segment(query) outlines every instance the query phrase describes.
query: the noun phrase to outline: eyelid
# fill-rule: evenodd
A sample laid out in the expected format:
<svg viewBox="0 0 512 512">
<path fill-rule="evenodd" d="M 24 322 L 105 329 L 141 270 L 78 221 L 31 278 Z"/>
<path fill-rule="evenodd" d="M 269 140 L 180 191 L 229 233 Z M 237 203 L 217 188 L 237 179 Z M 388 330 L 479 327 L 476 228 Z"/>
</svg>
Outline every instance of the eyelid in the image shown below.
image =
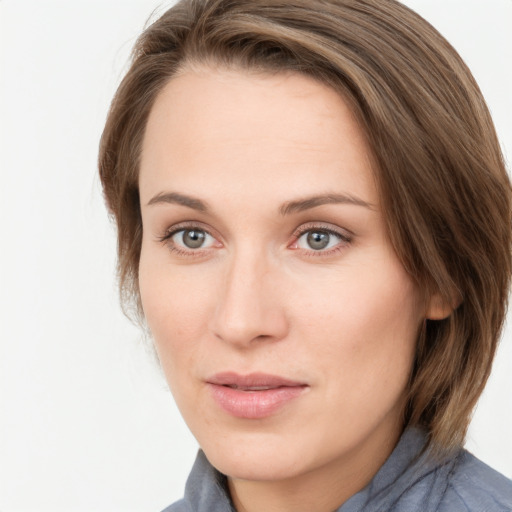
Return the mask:
<svg viewBox="0 0 512 512">
<path fill-rule="evenodd" d="M 185 221 L 173 225 L 165 229 L 164 235 L 158 235 L 157 238 L 162 241 L 169 239 L 177 233 L 181 231 L 197 229 L 205 232 L 212 236 L 214 236 L 207 227 L 204 227 L 201 222 Z"/>
<path fill-rule="evenodd" d="M 307 222 L 309 223 L 302 224 L 297 228 L 293 232 L 292 236 L 296 238 L 307 232 L 316 230 L 321 231 L 325 231 L 337 235 L 346 240 L 351 240 L 355 236 L 353 232 L 345 228 L 342 228 L 332 224 L 323 222 Z"/>
<path fill-rule="evenodd" d="M 220 237 L 202 223 L 197 221 L 184 221 L 173 225 L 166 229 L 164 235 L 157 235 L 157 240 L 167 246 L 172 251 L 182 255 L 191 256 L 200 256 L 213 248 L 218 248 L 222 247 L 222 242 L 219 241 Z M 172 240 L 173 236 L 182 231 L 191 230 L 195 229 L 204 232 L 215 240 L 218 245 L 217 247 L 209 247 L 194 249 L 184 247 L 180 245 L 176 245 Z"/>
<path fill-rule="evenodd" d="M 329 223 L 319 222 L 320 223 L 310 222 L 300 226 L 292 233 L 293 241 L 288 247 L 294 250 L 297 250 L 309 256 L 328 256 L 337 252 L 343 249 L 353 241 L 354 233 L 347 229 L 339 227 Z M 304 234 L 313 231 L 321 231 L 326 232 L 337 237 L 339 237 L 340 241 L 336 246 L 325 250 L 304 249 L 297 247 L 298 241 Z"/>
<path fill-rule="evenodd" d="M 317 257 L 320 256 L 327 256 L 335 253 L 344 248 L 352 242 L 355 235 L 350 230 L 325 222 L 309 222 L 301 225 L 292 232 L 292 242 L 286 246 L 290 249 L 299 251 L 303 254 Z M 168 246 L 171 251 L 190 257 L 199 256 L 204 256 L 209 250 L 224 247 L 221 238 L 211 228 L 198 221 L 184 221 L 173 225 L 166 229 L 164 234 L 156 236 L 158 241 Z M 211 247 L 193 249 L 179 246 L 172 242 L 172 237 L 181 231 L 194 229 L 203 231 L 214 239 L 218 245 Z M 314 230 L 319 231 L 323 231 L 340 238 L 340 242 L 336 246 L 325 250 L 309 250 L 297 247 L 297 243 L 301 236 Z"/>
</svg>

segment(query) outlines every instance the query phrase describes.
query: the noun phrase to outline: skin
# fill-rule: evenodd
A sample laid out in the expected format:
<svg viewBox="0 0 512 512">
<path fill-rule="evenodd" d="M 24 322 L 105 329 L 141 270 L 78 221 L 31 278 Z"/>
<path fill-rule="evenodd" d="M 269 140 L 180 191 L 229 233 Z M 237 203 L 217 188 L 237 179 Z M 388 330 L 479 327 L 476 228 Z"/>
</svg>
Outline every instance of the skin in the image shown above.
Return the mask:
<svg viewBox="0 0 512 512">
<path fill-rule="evenodd" d="M 402 431 L 403 399 L 413 362 L 417 332 L 424 318 L 438 314 L 425 302 L 395 254 L 387 236 L 370 152 L 362 131 L 344 100 L 332 89 L 305 76 L 291 73 L 268 75 L 232 70 L 191 67 L 170 81 L 157 98 L 149 118 L 143 144 L 139 181 L 143 227 L 143 238 L 139 272 L 142 305 L 169 385 L 186 422 L 212 464 L 228 477 L 230 493 L 238 511 L 332 511 L 367 484 L 392 451 Z M 303 393 L 264 419 L 237 418 L 227 413 L 213 400 L 206 381 L 217 372 L 264 372 L 307 384 Z M 327 194 L 350 198 L 346 201 L 288 207 L 289 203 Z M 205 237 L 202 247 L 187 247 L 189 230 L 193 228 Z M 307 239 L 315 232 L 328 241 L 326 249 L 312 248 Z"/>
</svg>

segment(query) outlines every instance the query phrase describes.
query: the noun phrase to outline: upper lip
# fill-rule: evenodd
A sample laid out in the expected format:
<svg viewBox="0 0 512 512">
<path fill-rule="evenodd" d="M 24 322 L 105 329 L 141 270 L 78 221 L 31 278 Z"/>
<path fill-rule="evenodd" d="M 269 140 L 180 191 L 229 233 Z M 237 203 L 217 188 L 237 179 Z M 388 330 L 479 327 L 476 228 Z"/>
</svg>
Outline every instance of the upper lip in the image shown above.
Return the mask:
<svg viewBox="0 0 512 512">
<path fill-rule="evenodd" d="M 208 378 L 207 382 L 211 384 L 219 385 L 243 389 L 253 389 L 257 388 L 264 389 L 271 389 L 281 387 L 295 387 L 306 386 L 306 383 L 289 379 L 274 375 L 256 372 L 244 375 L 241 375 L 234 372 L 220 372 Z"/>
</svg>

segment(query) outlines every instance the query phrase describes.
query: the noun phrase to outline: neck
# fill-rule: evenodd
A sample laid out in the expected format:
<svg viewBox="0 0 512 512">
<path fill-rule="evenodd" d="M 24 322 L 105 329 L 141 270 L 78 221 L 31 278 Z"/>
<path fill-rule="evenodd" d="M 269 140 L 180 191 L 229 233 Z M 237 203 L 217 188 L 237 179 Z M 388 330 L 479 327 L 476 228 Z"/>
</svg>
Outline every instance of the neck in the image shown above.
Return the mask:
<svg viewBox="0 0 512 512">
<path fill-rule="evenodd" d="M 337 509 L 351 497 L 366 486 L 384 463 L 395 447 L 402 431 L 398 427 L 392 436 L 389 431 L 384 435 L 377 435 L 365 441 L 341 458 L 314 469 L 304 474 L 276 481 L 254 481 L 228 478 L 228 485 L 232 500 L 237 512 L 306 512 L 331 512 Z"/>
</svg>

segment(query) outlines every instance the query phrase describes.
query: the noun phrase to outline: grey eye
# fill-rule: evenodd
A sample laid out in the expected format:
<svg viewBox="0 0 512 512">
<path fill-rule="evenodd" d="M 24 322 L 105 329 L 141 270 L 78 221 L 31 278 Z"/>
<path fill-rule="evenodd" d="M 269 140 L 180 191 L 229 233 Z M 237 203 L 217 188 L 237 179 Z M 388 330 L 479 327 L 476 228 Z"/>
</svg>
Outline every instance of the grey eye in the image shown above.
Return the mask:
<svg viewBox="0 0 512 512">
<path fill-rule="evenodd" d="M 307 243 L 311 249 L 316 250 L 320 250 L 326 248 L 328 245 L 331 237 L 330 233 L 322 231 L 312 231 L 307 234 Z"/>
<path fill-rule="evenodd" d="M 301 249 L 317 251 L 322 251 L 326 249 L 331 249 L 344 240 L 342 236 L 327 230 L 317 229 L 313 229 L 304 232 L 297 240 L 297 247 Z"/>
<path fill-rule="evenodd" d="M 188 249 L 197 249 L 202 248 L 209 239 L 213 239 L 213 237 L 203 230 L 195 229 L 184 229 L 177 232 L 172 236 L 173 242 L 177 245 L 184 247 Z"/>
<path fill-rule="evenodd" d="M 182 240 L 185 246 L 192 249 L 196 249 L 201 247 L 204 243 L 205 239 L 205 234 L 203 231 L 193 230 L 184 230 L 182 236 Z"/>
</svg>

